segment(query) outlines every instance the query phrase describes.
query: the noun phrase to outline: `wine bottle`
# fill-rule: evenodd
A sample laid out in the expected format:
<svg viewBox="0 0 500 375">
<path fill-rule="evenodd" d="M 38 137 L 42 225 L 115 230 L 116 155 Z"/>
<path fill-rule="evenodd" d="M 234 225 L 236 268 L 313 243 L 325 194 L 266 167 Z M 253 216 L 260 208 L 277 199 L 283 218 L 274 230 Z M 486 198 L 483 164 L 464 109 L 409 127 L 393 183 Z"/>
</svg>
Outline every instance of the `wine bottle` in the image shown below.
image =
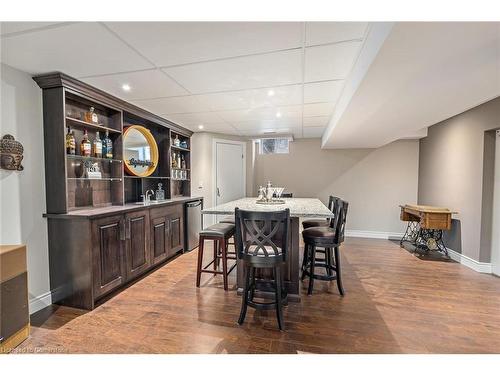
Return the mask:
<svg viewBox="0 0 500 375">
<path fill-rule="evenodd" d="M 96 135 L 96 137 L 93 143 L 93 156 L 98 158 L 102 158 L 103 155 L 102 150 L 103 149 L 102 144 L 102 140 L 101 140 L 99 132 L 97 132 Z"/>
<path fill-rule="evenodd" d="M 66 150 L 67 154 L 71 155 L 75 155 L 76 153 L 76 143 L 75 139 L 74 134 L 71 130 L 69 126 L 67 129 L 66 140 Z"/>
<path fill-rule="evenodd" d="M 91 155 L 91 143 L 88 138 L 88 134 L 86 129 L 84 129 L 84 133 L 83 138 L 80 145 L 80 152 L 81 156 L 90 157 Z"/>
<path fill-rule="evenodd" d="M 113 145 L 112 141 L 109 136 L 109 132 L 110 131 L 106 130 L 105 137 L 103 141 L 106 146 L 106 152 L 105 157 L 109 159 L 112 159 L 113 157 Z"/>
</svg>

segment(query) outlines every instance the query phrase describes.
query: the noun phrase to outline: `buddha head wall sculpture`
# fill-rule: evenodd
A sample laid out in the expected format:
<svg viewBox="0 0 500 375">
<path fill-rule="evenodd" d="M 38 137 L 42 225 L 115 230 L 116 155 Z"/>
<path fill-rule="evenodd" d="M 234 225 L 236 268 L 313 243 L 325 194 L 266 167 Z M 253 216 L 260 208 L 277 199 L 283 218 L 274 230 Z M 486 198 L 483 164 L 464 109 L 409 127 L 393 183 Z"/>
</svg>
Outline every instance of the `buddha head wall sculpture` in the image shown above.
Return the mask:
<svg viewBox="0 0 500 375">
<path fill-rule="evenodd" d="M 0 168 L 8 170 L 14 170 L 21 171 L 25 168 L 21 164 L 23 157 L 23 151 L 24 149 L 21 143 L 15 140 L 15 139 L 12 135 L 6 134 L 0 141 Z"/>
</svg>

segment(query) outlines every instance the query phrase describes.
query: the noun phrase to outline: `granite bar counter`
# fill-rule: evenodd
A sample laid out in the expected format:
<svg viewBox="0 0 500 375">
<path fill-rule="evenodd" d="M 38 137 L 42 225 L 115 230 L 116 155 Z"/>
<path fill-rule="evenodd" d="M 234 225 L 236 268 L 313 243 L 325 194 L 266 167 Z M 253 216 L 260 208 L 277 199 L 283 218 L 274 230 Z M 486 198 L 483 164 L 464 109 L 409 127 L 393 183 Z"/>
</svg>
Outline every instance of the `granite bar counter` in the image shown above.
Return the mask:
<svg viewBox="0 0 500 375">
<path fill-rule="evenodd" d="M 289 301 L 300 301 L 300 288 L 299 279 L 300 275 L 299 256 L 300 251 L 299 244 L 299 218 L 326 218 L 333 217 L 332 213 L 319 199 L 313 198 L 285 198 L 283 204 L 275 204 L 269 205 L 257 203 L 257 198 L 250 197 L 232 201 L 210 208 L 203 209 L 201 214 L 208 215 L 234 215 L 235 208 L 246 210 L 259 211 L 275 211 L 279 210 L 290 209 L 290 220 L 291 234 L 289 252 L 286 262 L 283 266 L 282 273 L 284 276 L 284 281 L 289 297 Z M 242 263 L 238 259 L 237 276 L 238 292 L 241 294 L 244 282 L 244 271 Z M 270 276 L 263 273 L 260 277 L 264 280 Z"/>
<path fill-rule="evenodd" d="M 243 210 L 262 211 L 272 211 L 290 209 L 290 216 L 300 218 L 298 217 L 309 218 L 313 217 L 322 218 L 328 218 L 333 217 L 332 213 L 318 198 L 286 198 L 282 200 L 286 203 L 280 204 L 261 204 L 257 203 L 257 198 L 253 197 L 248 198 L 244 198 L 232 201 L 211 208 L 203 209 L 202 214 L 229 215 L 233 215 L 236 207 Z"/>
</svg>

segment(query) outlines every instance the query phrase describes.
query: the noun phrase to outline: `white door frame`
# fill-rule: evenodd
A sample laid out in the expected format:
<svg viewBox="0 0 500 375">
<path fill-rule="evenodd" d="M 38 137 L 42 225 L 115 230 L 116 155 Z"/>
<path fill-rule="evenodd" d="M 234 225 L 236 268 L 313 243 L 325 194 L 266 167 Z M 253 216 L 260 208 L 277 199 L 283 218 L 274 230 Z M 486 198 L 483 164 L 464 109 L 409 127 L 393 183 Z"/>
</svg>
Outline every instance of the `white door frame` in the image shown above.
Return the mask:
<svg viewBox="0 0 500 375">
<path fill-rule="evenodd" d="M 243 154 L 243 189 L 245 197 L 246 195 L 246 142 L 221 139 L 213 138 L 212 157 L 212 188 L 213 206 L 215 206 L 217 201 L 217 191 L 216 187 L 217 179 L 217 144 L 220 143 L 230 144 L 237 145 L 241 145 Z"/>
</svg>

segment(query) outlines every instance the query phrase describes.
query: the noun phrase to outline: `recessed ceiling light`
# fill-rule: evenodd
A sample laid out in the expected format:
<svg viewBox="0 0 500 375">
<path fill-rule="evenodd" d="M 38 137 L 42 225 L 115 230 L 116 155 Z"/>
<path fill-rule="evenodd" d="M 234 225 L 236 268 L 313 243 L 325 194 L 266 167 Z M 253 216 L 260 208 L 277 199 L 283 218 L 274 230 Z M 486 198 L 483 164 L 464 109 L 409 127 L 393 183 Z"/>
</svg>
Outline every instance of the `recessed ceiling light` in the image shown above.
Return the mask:
<svg viewBox="0 0 500 375">
<path fill-rule="evenodd" d="M 204 125 L 200 124 L 198 127 L 198 129 L 202 130 L 204 127 Z"/>
<path fill-rule="evenodd" d="M 275 95 L 275 91 L 271 89 L 270 89 L 267 94 L 270 98 L 271 97 Z"/>
<path fill-rule="evenodd" d="M 128 84 L 123 84 L 122 87 L 123 91 L 129 92 L 131 89 L 130 85 Z"/>
<path fill-rule="evenodd" d="M 278 111 L 276 114 L 277 119 L 278 118 L 281 118 L 282 116 L 281 112 Z"/>
</svg>

